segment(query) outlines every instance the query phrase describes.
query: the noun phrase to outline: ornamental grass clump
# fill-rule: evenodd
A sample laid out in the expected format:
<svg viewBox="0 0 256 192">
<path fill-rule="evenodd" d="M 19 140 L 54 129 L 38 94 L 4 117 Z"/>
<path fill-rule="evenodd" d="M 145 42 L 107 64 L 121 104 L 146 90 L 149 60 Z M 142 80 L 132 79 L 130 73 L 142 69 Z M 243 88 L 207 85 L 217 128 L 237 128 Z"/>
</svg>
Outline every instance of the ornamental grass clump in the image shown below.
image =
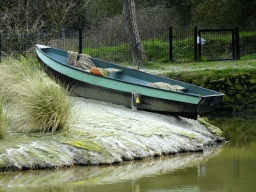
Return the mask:
<svg viewBox="0 0 256 192">
<path fill-rule="evenodd" d="M 69 94 L 67 90 L 57 83 L 51 78 L 46 75 L 43 71 L 37 68 L 33 68 L 29 62 L 24 58 L 20 60 L 15 60 L 13 59 L 9 62 L 5 63 L 0 66 L 0 75 L 4 75 L 2 80 L 6 82 L 4 86 L 5 91 L 9 97 L 11 103 L 14 107 L 14 115 L 13 126 L 16 130 L 26 132 L 53 132 L 59 130 L 67 130 L 74 121 L 74 113 L 72 110 L 72 103 L 68 99 L 67 95 Z"/>
<path fill-rule="evenodd" d="M 6 133 L 6 132 L 8 125 L 8 117 L 7 113 L 5 100 L 4 96 L 0 91 L 0 139 L 3 139 Z"/>
</svg>

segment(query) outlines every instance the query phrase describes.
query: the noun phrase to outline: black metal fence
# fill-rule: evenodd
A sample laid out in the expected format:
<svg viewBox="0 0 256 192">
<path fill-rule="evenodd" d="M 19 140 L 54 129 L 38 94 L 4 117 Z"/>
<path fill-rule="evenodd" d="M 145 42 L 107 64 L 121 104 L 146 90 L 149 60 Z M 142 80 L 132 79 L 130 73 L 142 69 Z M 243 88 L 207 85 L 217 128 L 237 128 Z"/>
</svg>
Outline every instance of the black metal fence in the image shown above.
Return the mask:
<svg viewBox="0 0 256 192">
<path fill-rule="evenodd" d="M 178 62 L 187 62 L 201 59 L 204 60 L 235 60 L 233 59 L 256 57 L 256 33 L 256 29 L 239 30 L 238 28 L 225 30 L 221 29 L 207 30 L 202 29 L 198 30 L 195 26 L 195 28 L 152 28 L 140 29 L 140 35 L 147 55 L 148 61 L 167 62 L 171 61 Z M 13 54 L 20 53 L 25 54 L 30 53 L 34 53 L 35 49 L 35 44 L 42 44 L 61 49 L 77 51 L 89 54 L 93 57 L 108 61 L 117 62 L 132 62 L 132 58 L 130 52 L 127 37 L 124 29 L 83 29 L 79 35 L 79 30 L 63 30 L 54 34 L 44 31 L 40 33 L 17 32 L 4 32 L 0 33 L 0 58 L 3 51 L 2 57 L 6 54 Z"/>
<path fill-rule="evenodd" d="M 233 29 L 204 29 L 198 30 L 198 39 L 199 41 L 198 46 L 199 58 L 203 58 L 202 57 L 207 58 L 207 60 L 239 60 L 240 56 L 239 39 L 239 31 L 238 27 Z"/>
</svg>

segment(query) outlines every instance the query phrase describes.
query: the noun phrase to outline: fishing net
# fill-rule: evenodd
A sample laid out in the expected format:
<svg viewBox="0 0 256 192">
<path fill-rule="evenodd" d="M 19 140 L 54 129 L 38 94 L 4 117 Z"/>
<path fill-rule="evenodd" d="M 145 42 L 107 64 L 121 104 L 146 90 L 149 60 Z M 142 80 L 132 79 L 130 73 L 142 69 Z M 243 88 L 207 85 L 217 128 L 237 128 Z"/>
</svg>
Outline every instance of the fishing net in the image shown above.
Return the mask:
<svg viewBox="0 0 256 192">
<path fill-rule="evenodd" d="M 77 60 L 78 54 L 77 52 L 69 51 L 67 53 L 67 65 L 74 66 L 75 66 Z"/>
<path fill-rule="evenodd" d="M 91 59 L 91 56 L 90 56 L 86 54 L 80 54 L 79 57 L 78 61 L 76 62 L 76 66 L 80 68 L 85 70 L 91 68 L 91 67 L 95 67 L 96 69 L 96 66 Z"/>
<path fill-rule="evenodd" d="M 109 71 L 105 69 L 97 67 L 90 58 L 92 57 L 86 54 L 80 54 L 78 58 L 78 52 L 68 51 L 67 54 L 67 65 L 68 65 L 79 68 L 80 69 L 84 70 L 88 72 L 90 72 L 90 68 L 95 68 L 99 70 L 104 76 L 109 76 Z M 79 58 L 78 60 L 76 59 Z"/>
<path fill-rule="evenodd" d="M 80 53 L 79 58 L 77 61 L 78 55 L 78 53 L 77 52 L 69 51 L 67 53 L 67 65 L 73 66 L 81 69 L 84 70 L 90 69 L 91 67 L 95 67 L 96 69 L 96 65 L 92 62 L 91 58 L 92 57 L 86 54 L 81 54 Z"/>
<path fill-rule="evenodd" d="M 178 85 L 172 85 L 168 83 L 160 82 L 155 82 L 153 83 L 148 83 L 147 86 L 158 88 L 169 90 L 173 91 L 182 92 L 183 87 L 182 87 Z"/>
</svg>

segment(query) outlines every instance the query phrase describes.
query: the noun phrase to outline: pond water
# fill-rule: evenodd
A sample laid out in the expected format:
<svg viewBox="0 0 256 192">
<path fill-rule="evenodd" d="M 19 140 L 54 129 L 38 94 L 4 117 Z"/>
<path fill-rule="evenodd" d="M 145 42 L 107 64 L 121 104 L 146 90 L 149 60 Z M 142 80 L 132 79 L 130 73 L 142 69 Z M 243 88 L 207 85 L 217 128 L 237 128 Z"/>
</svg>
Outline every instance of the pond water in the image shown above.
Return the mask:
<svg viewBox="0 0 256 192">
<path fill-rule="evenodd" d="M 163 156 L 156 158 L 150 158 L 138 161 L 131 161 L 116 165 L 106 166 L 74 167 L 56 170 L 40 170 L 17 172 L 0 173 L 0 191 L 61 191 L 81 191 L 104 192 L 108 191 L 115 192 L 125 191 L 130 192 L 141 191 L 145 192 L 170 191 L 174 192 L 193 191 L 225 191 L 229 192 L 238 191 L 244 192 L 251 191 L 256 191 L 256 142 L 251 141 L 249 142 L 243 142 L 242 146 L 231 142 L 224 145 L 206 148 L 205 152 L 199 153 L 191 153 L 177 154 L 169 156 Z"/>
</svg>

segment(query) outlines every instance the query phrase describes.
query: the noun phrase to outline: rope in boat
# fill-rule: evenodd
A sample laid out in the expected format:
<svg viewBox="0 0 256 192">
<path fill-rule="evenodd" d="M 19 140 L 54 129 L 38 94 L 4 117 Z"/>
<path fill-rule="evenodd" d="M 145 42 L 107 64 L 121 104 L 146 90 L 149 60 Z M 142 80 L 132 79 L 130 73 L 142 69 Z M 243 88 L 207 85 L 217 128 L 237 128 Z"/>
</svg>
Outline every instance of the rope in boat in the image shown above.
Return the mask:
<svg viewBox="0 0 256 192">
<path fill-rule="evenodd" d="M 160 82 L 155 82 L 153 83 L 148 83 L 147 86 L 158 88 L 169 90 L 173 91 L 182 92 L 182 87 L 181 87 L 178 85 L 172 85 L 168 83 Z"/>
<path fill-rule="evenodd" d="M 86 54 L 81 54 L 80 53 L 79 58 L 77 61 L 78 55 L 78 53 L 77 52 L 69 51 L 67 53 L 67 65 L 68 65 L 72 66 L 77 67 L 84 70 L 90 69 L 91 67 L 95 67 L 96 69 L 96 65 L 92 62 L 91 58 L 92 57 Z"/>
<path fill-rule="evenodd" d="M 76 61 L 77 67 L 84 69 L 82 68 L 88 69 L 92 67 L 95 67 L 96 69 L 96 66 L 91 59 L 91 56 L 86 54 L 81 54 L 80 53 L 79 58 L 77 62 Z"/>
</svg>

